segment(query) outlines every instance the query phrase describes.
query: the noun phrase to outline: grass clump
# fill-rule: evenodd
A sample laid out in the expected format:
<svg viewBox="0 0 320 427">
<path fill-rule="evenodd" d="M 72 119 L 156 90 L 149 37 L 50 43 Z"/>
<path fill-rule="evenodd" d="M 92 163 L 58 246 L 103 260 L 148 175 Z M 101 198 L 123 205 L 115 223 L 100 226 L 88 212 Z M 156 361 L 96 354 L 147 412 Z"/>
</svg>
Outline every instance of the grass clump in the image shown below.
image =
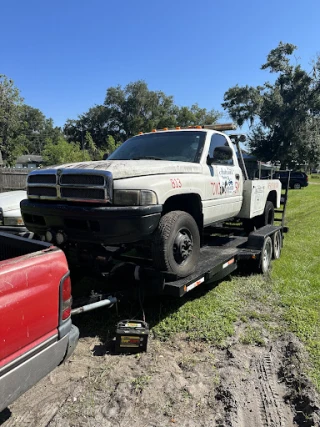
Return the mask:
<svg viewBox="0 0 320 427">
<path fill-rule="evenodd" d="M 240 336 L 240 339 L 239 339 L 242 344 L 251 345 L 263 346 L 265 345 L 265 341 L 263 337 L 262 329 L 258 327 L 252 326 L 247 326 L 244 331 Z"/>
</svg>

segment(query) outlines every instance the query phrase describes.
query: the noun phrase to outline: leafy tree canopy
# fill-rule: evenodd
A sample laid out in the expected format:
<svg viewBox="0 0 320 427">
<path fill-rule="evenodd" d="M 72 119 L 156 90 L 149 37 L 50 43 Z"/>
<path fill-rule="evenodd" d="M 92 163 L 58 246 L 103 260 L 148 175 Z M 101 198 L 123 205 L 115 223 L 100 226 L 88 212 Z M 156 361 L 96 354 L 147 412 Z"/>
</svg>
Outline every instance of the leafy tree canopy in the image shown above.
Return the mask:
<svg viewBox="0 0 320 427">
<path fill-rule="evenodd" d="M 228 111 L 230 116 L 240 127 L 247 121 L 250 128 L 249 143 L 252 153 L 256 155 L 262 160 L 280 160 L 283 167 L 295 167 L 306 164 L 310 167 L 320 162 L 320 58 L 314 62 L 312 72 L 308 72 L 302 69 L 301 65 L 291 63 L 290 59 L 296 49 L 294 45 L 280 42 L 277 48 L 271 50 L 267 57 L 267 61 L 261 68 L 277 75 L 274 84 L 267 82 L 260 86 L 234 86 L 225 93 L 223 107 Z"/>
<path fill-rule="evenodd" d="M 60 128 L 54 127 L 52 119 L 47 119 L 40 110 L 24 104 L 19 91 L 14 85 L 12 80 L 3 75 L 0 75 L 0 150 L 3 158 L 7 164 L 14 164 L 17 157 L 22 154 L 42 154 L 42 152 L 47 140 L 57 142 L 61 132 Z"/>
<path fill-rule="evenodd" d="M 57 142 L 61 132 L 60 128 L 53 126 L 53 119 L 47 119 L 40 110 L 29 106 L 25 104 L 22 105 L 17 108 L 18 125 L 13 135 L 14 146 L 13 153 L 15 158 L 21 154 L 37 154 L 41 155 L 47 141 L 53 141 Z"/>
<path fill-rule="evenodd" d="M 65 163 L 70 163 L 84 161 L 88 161 L 92 159 L 88 150 L 82 150 L 80 144 L 75 142 L 69 142 L 60 135 L 57 142 L 55 142 L 48 140 L 43 151 L 43 155 L 44 165 L 57 165 Z"/>
<path fill-rule="evenodd" d="M 82 141 L 88 131 L 98 148 L 104 147 L 110 136 L 113 137 L 116 143 L 120 143 L 132 136 L 142 132 L 146 132 L 150 131 L 154 128 L 208 124 L 212 124 L 216 122 L 221 115 L 217 111 L 201 108 L 196 104 L 191 107 L 179 107 L 174 104 L 173 97 L 167 95 L 161 91 L 154 91 L 150 90 L 145 82 L 140 80 L 123 87 L 119 86 L 107 88 L 104 105 L 97 105 L 91 108 L 76 120 L 68 120 L 65 125 L 64 130 L 65 134 L 69 140 L 73 140 Z"/>
<path fill-rule="evenodd" d="M 22 104 L 23 100 L 20 96 L 19 90 L 14 86 L 14 82 L 6 77 L 5 75 L 0 74 L 0 150 L 4 160 L 9 159 L 14 146 L 14 134 L 19 126 L 18 107 Z"/>
</svg>

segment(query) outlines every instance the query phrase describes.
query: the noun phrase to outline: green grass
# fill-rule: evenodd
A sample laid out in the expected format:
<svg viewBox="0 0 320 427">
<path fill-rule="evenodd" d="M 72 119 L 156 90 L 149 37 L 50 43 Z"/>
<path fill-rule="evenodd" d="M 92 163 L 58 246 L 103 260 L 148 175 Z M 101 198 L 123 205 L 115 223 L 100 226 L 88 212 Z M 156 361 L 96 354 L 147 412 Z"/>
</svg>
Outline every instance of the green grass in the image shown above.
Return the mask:
<svg viewBox="0 0 320 427">
<path fill-rule="evenodd" d="M 241 305 L 241 299 L 236 293 L 236 283 L 233 281 L 222 283 L 212 291 L 207 292 L 203 291 L 199 291 L 194 294 L 195 299 L 188 298 L 186 302 L 171 302 L 171 304 L 163 304 L 163 317 L 158 324 L 154 326 L 153 330 L 156 336 L 161 339 L 166 339 L 174 333 L 178 333 L 182 332 L 186 333 L 190 339 L 199 339 L 205 341 L 216 343 L 221 343 L 228 337 L 233 335 L 234 331 L 234 323 L 238 317 L 239 309 Z"/>
<path fill-rule="evenodd" d="M 320 180 L 320 174 L 313 174 L 309 176 L 309 180 L 311 180 L 311 182 L 319 182 Z"/>
<path fill-rule="evenodd" d="M 274 292 L 279 293 L 283 307 L 283 316 L 289 328 L 304 342 L 313 362 L 312 377 L 320 390 L 320 215 L 320 207 L 319 203 L 320 193 L 320 186 L 311 184 L 306 188 L 299 191 L 291 191 L 288 202 L 287 221 L 289 228 L 289 233 L 286 237 L 282 256 L 279 262 L 275 263 L 272 275 Z"/>
</svg>

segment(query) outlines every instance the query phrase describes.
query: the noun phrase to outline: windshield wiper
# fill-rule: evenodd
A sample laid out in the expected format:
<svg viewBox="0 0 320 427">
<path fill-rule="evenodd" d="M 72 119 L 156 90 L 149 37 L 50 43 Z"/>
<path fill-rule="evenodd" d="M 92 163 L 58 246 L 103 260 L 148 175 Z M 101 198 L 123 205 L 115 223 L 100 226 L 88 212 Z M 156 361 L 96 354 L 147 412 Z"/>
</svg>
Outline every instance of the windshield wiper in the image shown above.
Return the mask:
<svg viewBox="0 0 320 427">
<path fill-rule="evenodd" d="M 139 157 L 133 157 L 132 160 L 141 160 L 145 159 L 152 160 L 165 160 L 159 157 L 153 156 L 141 156 Z"/>
</svg>

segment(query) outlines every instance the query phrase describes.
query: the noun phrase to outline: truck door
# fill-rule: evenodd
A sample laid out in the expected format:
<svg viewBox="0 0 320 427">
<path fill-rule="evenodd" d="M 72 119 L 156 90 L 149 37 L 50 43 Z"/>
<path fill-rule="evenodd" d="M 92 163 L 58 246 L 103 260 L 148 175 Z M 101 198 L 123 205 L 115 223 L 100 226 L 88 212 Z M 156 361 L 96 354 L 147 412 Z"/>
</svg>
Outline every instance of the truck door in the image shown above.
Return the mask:
<svg viewBox="0 0 320 427">
<path fill-rule="evenodd" d="M 206 180 L 206 190 L 205 194 L 206 199 L 204 204 L 205 210 L 205 225 L 230 217 L 236 216 L 240 212 L 242 201 L 242 173 L 237 161 L 236 154 L 234 149 L 225 136 L 219 133 L 214 133 L 211 137 L 208 154 L 209 158 L 214 158 L 214 148 L 222 146 L 229 146 L 234 152 L 232 159 L 215 161 L 210 165 L 207 164 L 205 168 Z"/>
</svg>

